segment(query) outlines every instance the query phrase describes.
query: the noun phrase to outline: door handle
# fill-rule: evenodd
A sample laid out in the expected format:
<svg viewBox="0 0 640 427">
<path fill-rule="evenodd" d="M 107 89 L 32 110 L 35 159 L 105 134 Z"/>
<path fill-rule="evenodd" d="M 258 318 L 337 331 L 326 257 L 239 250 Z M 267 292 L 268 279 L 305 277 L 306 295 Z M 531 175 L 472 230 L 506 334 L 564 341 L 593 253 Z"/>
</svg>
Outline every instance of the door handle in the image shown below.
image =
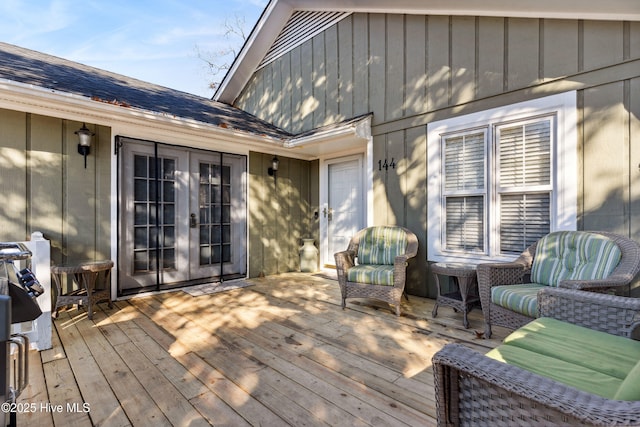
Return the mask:
<svg viewBox="0 0 640 427">
<path fill-rule="evenodd" d="M 197 226 L 197 222 L 196 215 L 195 213 L 191 213 L 190 216 L 190 228 L 196 228 Z"/>
<path fill-rule="evenodd" d="M 326 217 L 330 222 L 332 219 L 333 209 L 331 208 L 325 208 L 327 207 L 323 208 L 323 213 L 324 217 Z"/>
</svg>

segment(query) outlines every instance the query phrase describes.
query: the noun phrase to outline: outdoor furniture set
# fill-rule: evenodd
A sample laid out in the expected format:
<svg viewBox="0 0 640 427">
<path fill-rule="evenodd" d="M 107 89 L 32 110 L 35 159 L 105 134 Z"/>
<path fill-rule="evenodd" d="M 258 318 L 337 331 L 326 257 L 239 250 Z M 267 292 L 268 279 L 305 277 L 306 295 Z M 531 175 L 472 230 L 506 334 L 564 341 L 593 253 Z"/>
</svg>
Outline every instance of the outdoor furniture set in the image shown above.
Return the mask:
<svg viewBox="0 0 640 427">
<path fill-rule="evenodd" d="M 526 250 L 516 261 L 509 263 L 480 264 L 477 268 L 479 290 L 485 323 L 485 337 L 490 338 L 492 324 L 516 330 L 505 339 L 502 344 L 485 355 L 457 344 L 448 344 L 433 357 L 438 425 L 640 425 L 640 340 L 640 299 L 605 294 L 621 289 L 626 291 L 640 269 L 640 246 L 631 240 L 615 234 L 571 231 L 551 233 Z M 531 283 L 524 283 L 528 275 Z"/>
<path fill-rule="evenodd" d="M 640 425 L 640 342 L 632 339 L 640 332 L 640 299 L 551 287 L 547 287 L 538 293 L 539 318 L 515 331 L 504 340 L 503 344 L 485 355 L 459 344 L 449 344 L 433 356 L 434 379 L 438 424 L 442 426 L 475 425 L 505 426 L 528 425 L 548 426 L 553 425 Z"/>
<path fill-rule="evenodd" d="M 433 356 L 434 379 L 438 424 L 442 426 L 473 425 L 507 426 L 526 425 L 640 425 L 640 299 L 615 295 L 611 293 L 629 293 L 632 281 L 640 269 L 640 245 L 626 237 L 604 232 L 562 231 L 548 234 L 526 250 L 514 262 L 481 264 L 477 266 L 477 282 L 485 323 L 485 337 L 490 338 L 494 325 L 514 330 L 500 345 L 485 355 L 459 344 L 449 344 Z M 407 261 L 417 253 L 417 239 L 408 229 L 387 226 L 366 228 L 355 235 L 346 251 L 335 254 L 344 310 L 346 298 L 358 297 L 379 299 L 395 305 L 399 317 L 401 297 L 404 293 Z M 439 264 L 432 266 L 438 282 L 438 298 L 433 313 L 435 318 L 438 303 L 445 303 L 466 313 L 474 299 L 466 297 L 475 278 L 468 266 Z M 456 277 L 463 295 L 452 297 L 441 295 L 437 273 Z"/>
</svg>

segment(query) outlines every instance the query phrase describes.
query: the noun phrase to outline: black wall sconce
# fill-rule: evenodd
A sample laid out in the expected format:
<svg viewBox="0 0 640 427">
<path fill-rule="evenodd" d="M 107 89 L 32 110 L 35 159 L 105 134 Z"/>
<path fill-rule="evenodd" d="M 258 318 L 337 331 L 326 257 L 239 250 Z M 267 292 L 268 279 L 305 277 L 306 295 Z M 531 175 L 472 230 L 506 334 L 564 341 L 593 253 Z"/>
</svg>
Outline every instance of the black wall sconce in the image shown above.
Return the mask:
<svg viewBox="0 0 640 427">
<path fill-rule="evenodd" d="M 78 153 L 84 156 L 84 167 L 86 170 L 87 162 L 86 158 L 90 153 L 91 139 L 95 134 L 87 128 L 85 123 L 83 123 L 83 126 L 77 131 L 75 133 L 78 137 L 79 142 L 78 145 Z"/>
<path fill-rule="evenodd" d="M 272 166 L 268 168 L 268 175 L 274 177 L 274 179 L 276 179 L 279 166 L 279 158 L 278 160 L 277 156 L 274 156 L 272 160 Z"/>
</svg>

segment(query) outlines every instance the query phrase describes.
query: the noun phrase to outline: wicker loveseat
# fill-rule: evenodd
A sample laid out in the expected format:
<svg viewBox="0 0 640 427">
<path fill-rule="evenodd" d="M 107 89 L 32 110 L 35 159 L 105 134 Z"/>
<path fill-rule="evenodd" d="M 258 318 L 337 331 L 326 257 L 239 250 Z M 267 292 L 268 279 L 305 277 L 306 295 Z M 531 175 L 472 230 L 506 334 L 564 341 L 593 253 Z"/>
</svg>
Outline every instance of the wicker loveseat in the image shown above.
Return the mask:
<svg viewBox="0 0 640 427">
<path fill-rule="evenodd" d="M 405 294 L 406 268 L 408 260 L 416 255 L 418 248 L 418 240 L 414 233 L 404 227 L 390 226 L 373 226 L 359 231 L 350 241 L 347 250 L 335 254 L 337 274 L 342 296 L 342 309 L 346 308 L 346 298 L 368 298 L 380 300 L 395 305 L 396 315 L 400 316 L 400 306 L 402 295 Z"/>
<path fill-rule="evenodd" d="M 492 324 L 512 329 L 518 328 L 537 317 L 537 295 L 540 290 L 550 286 L 598 292 L 614 291 L 618 289 L 626 289 L 640 269 L 640 246 L 635 242 L 625 237 L 613 233 L 576 231 L 561 231 L 548 234 L 521 254 L 519 258 L 509 263 L 495 263 L 479 264 L 477 268 L 478 286 L 485 323 L 485 336 L 490 339 Z M 525 275 L 530 275 L 530 281 L 525 281 Z"/>
<path fill-rule="evenodd" d="M 501 426 L 534 425 L 548 426 L 555 425 L 640 425 L 640 342 L 629 338 L 638 336 L 640 332 L 640 299 L 549 287 L 539 292 L 539 305 L 541 317 L 512 333 L 503 344 L 485 355 L 458 344 L 449 344 L 433 356 L 433 362 L 438 426 L 479 425 Z"/>
</svg>

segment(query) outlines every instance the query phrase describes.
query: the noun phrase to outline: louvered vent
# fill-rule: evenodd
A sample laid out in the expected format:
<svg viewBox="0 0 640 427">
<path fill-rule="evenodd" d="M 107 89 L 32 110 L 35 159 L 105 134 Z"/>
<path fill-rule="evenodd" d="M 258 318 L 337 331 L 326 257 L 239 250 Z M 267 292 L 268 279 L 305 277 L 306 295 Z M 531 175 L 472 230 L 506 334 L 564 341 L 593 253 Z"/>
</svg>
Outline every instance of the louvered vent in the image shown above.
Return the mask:
<svg viewBox="0 0 640 427">
<path fill-rule="evenodd" d="M 295 11 L 287 23 L 278 36 L 258 67 L 258 69 L 263 67 L 326 29 L 352 13 L 350 12 L 329 12 L 307 11 Z"/>
</svg>

